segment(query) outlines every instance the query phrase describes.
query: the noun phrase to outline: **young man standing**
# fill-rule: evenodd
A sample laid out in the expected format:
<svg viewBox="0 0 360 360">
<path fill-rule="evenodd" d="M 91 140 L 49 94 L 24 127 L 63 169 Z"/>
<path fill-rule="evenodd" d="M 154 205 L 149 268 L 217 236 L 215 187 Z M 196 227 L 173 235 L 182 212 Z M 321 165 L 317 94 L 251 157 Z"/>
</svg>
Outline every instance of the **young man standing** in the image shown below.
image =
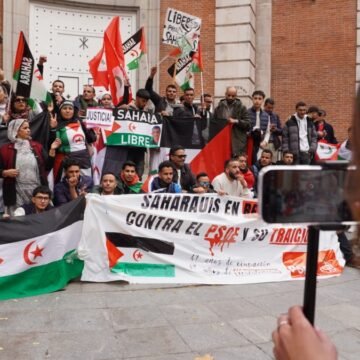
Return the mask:
<svg viewBox="0 0 360 360">
<path fill-rule="evenodd" d="M 53 81 L 52 86 L 52 91 L 51 96 L 54 108 L 53 110 L 53 114 L 59 114 L 59 108 L 62 103 L 62 102 L 66 100 L 63 95 L 65 89 L 65 85 L 63 81 L 58 79 L 58 80 Z"/>
<path fill-rule="evenodd" d="M 262 108 L 264 101 L 265 97 L 265 93 L 260 90 L 255 90 L 252 95 L 252 107 L 248 109 L 248 111 L 251 123 L 251 136 L 253 140 L 253 144 L 252 163 L 256 162 L 258 158 L 258 154 L 260 147 L 265 140 L 270 140 L 266 138 L 269 121 L 269 116 Z"/>
<path fill-rule="evenodd" d="M 296 104 L 296 111 L 288 120 L 285 124 L 283 130 L 283 141 L 282 148 L 283 152 L 290 151 L 294 154 L 295 158 L 294 164 L 310 164 L 313 157 L 316 151 L 317 145 L 317 135 L 313 121 L 306 116 L 307 108 L 304 102 L 301 101 Z"/>
<path fill-rule="evenodd" d="M 271 98 L 266 98 L 264 105 L 264 111 L 268 114 L 270 122 L 269 126 L 265 133 L 264 138 L 268 137 L 268 141 L 264 139 L 263 144 L 259 144 L 264 149 L 268 149 L 272 151 L 273 155 L 272 162 L 276 163 L 278 159 L 278 150 L 281 146 L 281 141 L 280 137 L 282 134 L 282 128 L 280 119 L 278 115 L 274 111 L 275 101 Z"/>
<path fill-rule="evenodd" d="M 153 90 L 153 80 L 155 75 L 157 71 L 157 67 L 155 66 L 151 68 L 150 75 L 146 82 L 145 89 L 149 92 L 151 101 L 155 104 L 155 112 L 159 113 L 163 116 L 172 116 L 175 108 L 178 106 L 176 102 L 177 90 L 175 85 L 171 84 L 166 87 L 165 97 L 162 97 L 157 93 Z"/>
<path fill-rule="evenodd" d="M 206 126 L 202 131 L 202 135 L 205 142 L 206 143 L 208 143 L 209 139 L 209 131 L 211 122 L 213 122 L 214 115 L 212 111 L 212 109 L 213 99 L 211 95 L 207 93 L 201 95 L 201 108 L 200 110 L 203 116 L 206 121 Z"/>
<path fill-rule="evenodd" d="M 205 114 L 201 113 L 199 108 L 194 103 L 194 99 L 195 93 L 193 88 L 189 88 L 184 91 L 184 98 L 183 107 L 179 107 L 175 109 L 173 115 L 177 118 L 198 118 L 194 123 L 192 137 L 192 145 L 204 145 L 204 140 L 202 136 L 202 131 L 206 128 L 207 124 Z"/>
</svg>

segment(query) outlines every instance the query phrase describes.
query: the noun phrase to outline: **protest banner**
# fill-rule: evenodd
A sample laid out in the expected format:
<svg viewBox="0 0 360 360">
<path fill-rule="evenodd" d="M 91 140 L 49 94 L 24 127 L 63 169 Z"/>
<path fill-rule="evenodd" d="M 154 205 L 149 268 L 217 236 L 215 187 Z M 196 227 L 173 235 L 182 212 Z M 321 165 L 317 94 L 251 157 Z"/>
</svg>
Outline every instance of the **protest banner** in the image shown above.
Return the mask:
<svg viewBox="0 0 360 360">
<path fill-rule="evenodd" d="M 197 41 L 200 35 L 201 23 L 201 18 L 197 17 L 175 9 L 169 8 L 167 10 L 163 32 L 162 41 L 165 44 L 180 47 L 179 40 L 181 43 L 181 38 L 186 38 L 190 43 L 193 50 L 197 50 Z"/>
<path fill-rule="evenodd" d="M 104 132 L 106 145 L 117 146 L 130 146 L 148 148 L 157 148 L 160 146 L 162 127 L 162 119 L 160 115 L 138 110 L 128 110 L 117 108 L 113 109 L 114 119 L 114 123 L 112 129 Z"/>
<path fill-rule="evenodd" d="M 98 108 L 87 108 L 86 117 L 86 127 L 89 128 L 99 127 L 105 130 L 111 130 L 113 126 L 114 120 L 113 111 L 112 109 Z"/>
<path fill-rule="evenodd" d="M 83 231 L 78 250 L 80 256 L 85 262 L 81 280 L 100 282 L 123 280 L 133 283 L 186 283 L 233 284 L 271 282 L 304 278 L 306 261 L 307 229 L 305 225 L 269 225 L 261 221 L 256 214 L 257 205 L 256 200 L 206 194 L 154 194 L 111 196 L 88 195 Z M 321 232 L 318 266 L 318 277 L 327 277 L 341 274 L 344 264 L 335 233 Z"/>
</svg>

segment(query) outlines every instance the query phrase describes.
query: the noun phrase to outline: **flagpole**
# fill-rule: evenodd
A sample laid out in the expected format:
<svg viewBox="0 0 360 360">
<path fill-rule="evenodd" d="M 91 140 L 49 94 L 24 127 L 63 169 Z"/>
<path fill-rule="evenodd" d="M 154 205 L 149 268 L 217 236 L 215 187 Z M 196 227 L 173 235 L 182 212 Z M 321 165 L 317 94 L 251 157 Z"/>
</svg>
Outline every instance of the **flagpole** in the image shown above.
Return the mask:
<svg viewBox="0 0 360 360">
<path fill-rule="evenodd" d="M 178 58 L 181 53 L 182 55 L 182 50 L 180 48 L 176 48 L 173 50 L 160 60 L 157 64 L 157 66 L 159 65 L 168 58 L 171 57 L 173 57 Z"/>
<path fill-rule="evenodd" d="M 158 66 L 168 58 L 171 56 L 169 54 L 167 55 L 160 60 L 157 64 L 157 66 Z"/>
<path fill-rule="evenodd" d="M 204 94 L 203 79 L 203 71 L 200 72 L 201 89 L 202 98 L 202 102 L 204 102 Z"/>
<path fill-rule="evenodd" d="M 12 83 L 9 82 L 10 84 L 9 92 L 8 96 L 7 111 L 5 112 L 9 113 L 11 103 L 12 93 Z"/>
<path fill-rule="evenodd" d="M 175 86 L 176 82 L 176 69 L 177 61 L 179 60 L 176 59 L 175 63 L 174 61 L 174 66 L 173 79 L 173 83 Z"/>
<path fill-rule="evenodd" d="M 146 67 L 147 75 L 148 77 L 150 73 L 149 70 L 149 61 L 147 53 L 146 55 Z"/>
</svg>

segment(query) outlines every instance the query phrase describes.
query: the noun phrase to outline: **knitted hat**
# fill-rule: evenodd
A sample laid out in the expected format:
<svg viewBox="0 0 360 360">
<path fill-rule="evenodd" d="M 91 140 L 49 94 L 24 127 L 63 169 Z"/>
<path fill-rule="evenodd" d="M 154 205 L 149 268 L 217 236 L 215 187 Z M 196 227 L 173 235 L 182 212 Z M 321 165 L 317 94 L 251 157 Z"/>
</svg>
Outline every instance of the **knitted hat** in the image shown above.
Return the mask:
<svg viewBox="0 0 360 360">
<path fill-rule="evenodd" d="M 65 106 L 69 106 L 73 108 L 74 108 L 74 104 L 73 102 L 69 100 L 66 100 L 64 101 L 60 104 L 59 109 L 60 110 Z"/>
</svg>

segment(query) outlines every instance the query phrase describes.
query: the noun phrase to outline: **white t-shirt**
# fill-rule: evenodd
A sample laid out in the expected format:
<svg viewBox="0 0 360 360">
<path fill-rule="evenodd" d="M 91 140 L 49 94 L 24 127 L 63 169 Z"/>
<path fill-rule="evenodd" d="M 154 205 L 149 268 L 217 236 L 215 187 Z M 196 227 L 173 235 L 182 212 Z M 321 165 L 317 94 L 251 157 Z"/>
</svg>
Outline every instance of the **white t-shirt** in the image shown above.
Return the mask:
<svg viewBox="0 0 360 360">
<path fill-rule="evenodd" d="M 299 139 L 300 151 L 303 152 L 308 152 L 310 148 L 308 139 L 307 128 L 307 118 L 305 115 L 303 119 L 301 119 L 296 116 L 297 121 L 299 129 Z"/>
<path fill-rule="evenodd" d="M 247 197 L 245 198 L 251 197 L 251 194 L 248 188 L 244 188 L 238 180 L 229 180 L 225 173 L 221 173 L 221 174 L 215 177 L 212 182 L 212 185 L 216 191 L 222 190 L 223 191 L 229 195 L 234 196 L 243 197 Z"/>
</svg>

